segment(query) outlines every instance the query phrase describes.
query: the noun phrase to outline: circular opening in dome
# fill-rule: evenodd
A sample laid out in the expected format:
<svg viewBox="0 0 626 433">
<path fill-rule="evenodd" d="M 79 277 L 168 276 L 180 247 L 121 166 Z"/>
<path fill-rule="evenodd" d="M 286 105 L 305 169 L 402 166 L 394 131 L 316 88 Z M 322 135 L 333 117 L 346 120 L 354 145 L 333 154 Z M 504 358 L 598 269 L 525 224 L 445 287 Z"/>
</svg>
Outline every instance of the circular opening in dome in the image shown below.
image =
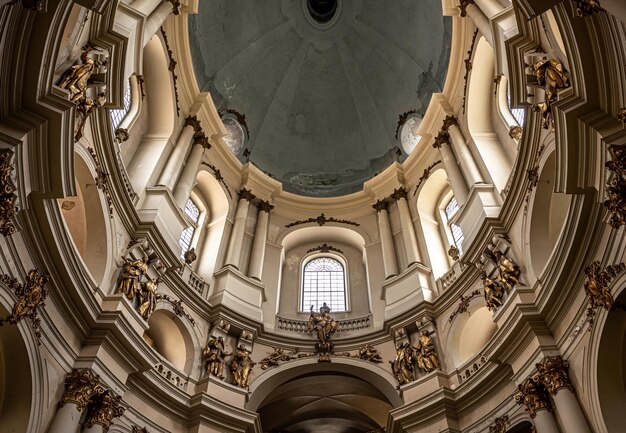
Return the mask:
<svg viewBox="0 0 626 433">
<path fill-rule="evenodd" d="M 418 116 L 415 116 L 410 118 L 406 121 L 402 127 L 400 135 L 401 144 L 404 150 L 408 154 L 410 154 L 420 141 L 422 137 L 418 132 L 420 125 L 422 121 L 422 118 Z"/>
<path fill-rule="evenodd" d="M 323 24 L 327 23 L 332 19 L 335 14 L 337 10 L 338 0 L 307 0 L 308 10 L 313 19 L 319 23 Z"/>
<path fill-rule="evenodd" d="M 223 123 L 227 132 L 227 135 L 223 137 L 224 141 L 231 151 L 238 157 L 242 152 L 245 140 L 245 134 L 243 128 L 237 120 L 231 117 L 225 117 L 221 119 Z"/>
</svg>

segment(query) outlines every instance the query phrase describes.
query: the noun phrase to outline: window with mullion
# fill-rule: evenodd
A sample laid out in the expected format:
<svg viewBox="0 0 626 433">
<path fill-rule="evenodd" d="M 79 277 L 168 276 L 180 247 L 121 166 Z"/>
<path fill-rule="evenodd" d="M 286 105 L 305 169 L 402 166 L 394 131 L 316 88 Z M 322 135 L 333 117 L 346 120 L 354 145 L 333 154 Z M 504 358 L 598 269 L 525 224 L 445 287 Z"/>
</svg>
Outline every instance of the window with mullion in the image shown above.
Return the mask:
<svg viewBox="0 0 626 433">
<path fill-rule="evenodd" d="M 301 298 L 301 311 L 308 311 L 311 305 L 313 305 L 313 309 L 317 311 L 324 302 L 335 312 L 344 312 L 347 310 L 346 299 L 346 294 L 345 273 L 343 265 L 338 261 L 330 257 L 318 257 L 305 264 L 303 271 L 303 278 Z"/>
<path fill-rule="evenodd" d="M 200 215 L 200 210 L 196 204 L 194 203 L 192 199 L 188 199 L 184 209 L 184 213 L 186 218 L 190 225 L 190 226 L 183 231 L 179 240 L 179 244 L 181 248 L 181 258 L 185 256 L 183 255 L 190 249 L 194 234 L 196 230 Z"/>
</svg>

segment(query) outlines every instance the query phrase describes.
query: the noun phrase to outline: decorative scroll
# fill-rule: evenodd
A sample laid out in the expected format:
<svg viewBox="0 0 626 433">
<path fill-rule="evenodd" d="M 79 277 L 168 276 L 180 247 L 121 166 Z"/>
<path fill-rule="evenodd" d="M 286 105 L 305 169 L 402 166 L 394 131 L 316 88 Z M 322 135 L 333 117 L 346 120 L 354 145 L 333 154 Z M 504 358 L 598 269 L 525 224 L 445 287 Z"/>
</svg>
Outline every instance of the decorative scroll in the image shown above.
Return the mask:
<svg viewBox="0 0 626 433">
<path fill-rule="evenodd" d="M 472 68 L 472 61 L 471 61 L 478 33 L 478 29 L 476 29 L 473 36 L 470 48 L 467 53 L 467 57 L 464 61 L 466 71 L 464 77 L 464 86 L 462 106 L 463 112 L 465 114 L 467 95 L 468 81 L 470 72 Z M 475 2 L 472 0 L 461 0 L 461 16 L 464 17 L 466 8 L 469 4 L 473 4 Z"/>
<path fill-rule="evenodd" d="M 604 202 L 605 207 L 609 210 L 609 215 L 608 224 L 617 229 L 626 224 L 626 146 L 619 146 L 613 145 L 608 148 L 613 155 L 613 160 L 606 162 L 606 166 L 610 174 L 607 186 L 607 198 Z"/>
<path fill-rule="evenodd" d="M 287 228 L 290 228 L 299 225 L 311 223 L 317 223 L 320 227 L 328 223 L 334 223 L 350 225 L 355 226 L 360 226 L 360 224 L 352 221 L 341 219 L 337 219 L 333 217 L 326 217 L 324 213 L 321 213 L 320 216 L 314 218 L 312 217 L 305 220 L 301 220 L 290 223 L 284 226 Z"/>
<path fill-rule="evenodd" d="M 504 415 L 500 417 L 499 417 L 494 420 L 494 424 L 490 426 L 489 431 L 491 433 L 506 433 L 507 429 L 507 426 L 511 424 L 510 423 L 508 415 Z"/>
<path fill-rule="evenodd" d="M 319 246 L 309 249 L 306 254 L 318 251 L 319 252 L 323 253 L 336 252 L 343 255 L 343 251 L 339 249 L 325 243 Z"/>
<path fill-rule="evenodd" d="M 168 54 L 169 60 L 168 70 L 171 72 L 173 80 L 175 95 L 176 109 L 177 115 L 180 115 L 179 95 L 177 85 L 178 76 L 176 75 L 175 70 L 177 63 L 174 57 L 173 52 L 170 47 L 168 39 L 165 31 L 162 26 L 160 29 L 165 43 Z"/>
<path fill-rule="evenodd" d="M 395 138 L 398 140 L 401 127 L 406 123 L 410 116 L 417 113 L 417 110 L 413 109 L 399 115 L 399 119 L 397 125 L 395 133 Z"/>
<path fill-rule="evenodd" d="M 442 162 L 439 160 L 437 161 L 436 161 L 425 169 L 422 175 L 419 179 L 417 184 L 414 190 L 413 196 L 415 196 L 417 193 L 420 187 L 430 176 L 434 167 Z"/>
<path fill-rule="evenodd" d="M 6 237 L 16 233 L 17 229 L 15 222 L 15 217 L 19 208 L 16 205 L 17 198 L 16 191 L 12 178 L 12 174 L 14 167 L 11 161 L 13 154 L 10 150 L 2 150 L 0 153 L 0 234 Z"/>
<path fill-rule="evenodd" d="M 38 307 L 45 307 L 45 301 L 48 295 L 48 289 L 47 284 L 50 278 L 47 274 L 43 274 L 38 269 L 34 269 L 28 272 L 25 283 L 18 282 L 18 280 L 6 275 L 0 275 L 0 281 L 13 290 L 17 298 L 17 302 L 13 305 L 11 314 L 5 319 L 0 321 L 0 327 L 5 322 L 12 324 L 16 324 L 26 318 L 30 319 L 31 326 L 39 344 L 41 344 L 41 337 L 40 320 L 38 316 Z"/>
<path fill-rule="evenodd" d="M 96 177 L 95 176 L 96 187 L 101 190 L 106 198 L 110 218 L 113 218 L 113 206 L 112 197 L 109 186 L 109 181 L 110 177 L 109 173 L 105 171 L 102 167 L 94 149 L 89 146 L 87 149 L 95 163 Z"/>
<path fill-rule="evenodd" d="M 589 306 L 587 310 L 587 320 L 592 326 L 598 308 L 603 308 L 609 312 L 614 308 L 615 302 L 613 297 L 608 287 L 610 283 L 617 274 L 623 271 L 626 267 L 623 263 L 616 265 L 607 266 L 604 270 L 601 271 L 600 262 L 594 261 L 589 267 L 585 268 L 584 272 L 587 278 L 584 284 L 585 292 L 589 300 Z"/>
<path fill-rule="evenodd" d="M 449 320 L 450 324 L 456 316 L 466 312 L 472 299 L 481 295 L 481 290 L 477 289 L 472 292 L 467 296 L 463 295 L 459 298 L 459 304 L 453 313 L 450 315 Z"/>
</svg>

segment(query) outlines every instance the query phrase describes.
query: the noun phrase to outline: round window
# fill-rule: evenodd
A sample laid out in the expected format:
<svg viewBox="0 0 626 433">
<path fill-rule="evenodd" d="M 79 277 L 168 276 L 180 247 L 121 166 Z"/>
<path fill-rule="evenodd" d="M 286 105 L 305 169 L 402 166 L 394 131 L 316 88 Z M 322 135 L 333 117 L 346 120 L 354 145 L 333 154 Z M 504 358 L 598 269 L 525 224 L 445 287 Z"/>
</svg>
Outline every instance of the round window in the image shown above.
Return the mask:
<svg viewBox="0 0 626 433">
<path fill-rule="evenodd" d="M 244 131 L 242 127 L 236 119 L 230 117 L 226 117 L 222 119 L 222 120 L 225 127 L 227 131 L 227 134 L 224 138 L 225 143 L 229 148 L 236 156 L 240 155 L 243 149 L 245 140 L 245 135 Z"/>
</svg>

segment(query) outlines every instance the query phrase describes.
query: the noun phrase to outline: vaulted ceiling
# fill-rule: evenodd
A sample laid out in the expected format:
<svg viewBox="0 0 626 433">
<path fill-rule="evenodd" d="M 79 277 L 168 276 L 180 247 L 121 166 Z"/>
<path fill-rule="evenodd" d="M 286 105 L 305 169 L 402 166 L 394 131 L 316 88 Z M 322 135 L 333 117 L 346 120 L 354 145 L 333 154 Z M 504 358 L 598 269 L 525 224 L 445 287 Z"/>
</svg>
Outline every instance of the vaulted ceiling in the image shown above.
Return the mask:
<svg viewBox="0 0 626 433">
<path fill-rule="evenodd" d="M 249 137 L 244 145 L 250 152 L 250 160 L 260 168 L 283 182 L 286 190 L 305 195 L 335 196 L 360 190 L 363 182 L 398 158 L 405 158 L 395 132 L 400 114 L 413 110 L 419 116 L 424 114 L 433 93 L 442 91 L 450 56 L 451 19 L 442 16 L 441 0 L 213 0 L 201 3 L 199 13 L 189 18 L 190 43 L 196 76 L 201 90 L 210 92 L 221 113 L 232 111 L 244 115 Z"/>
</svg>

